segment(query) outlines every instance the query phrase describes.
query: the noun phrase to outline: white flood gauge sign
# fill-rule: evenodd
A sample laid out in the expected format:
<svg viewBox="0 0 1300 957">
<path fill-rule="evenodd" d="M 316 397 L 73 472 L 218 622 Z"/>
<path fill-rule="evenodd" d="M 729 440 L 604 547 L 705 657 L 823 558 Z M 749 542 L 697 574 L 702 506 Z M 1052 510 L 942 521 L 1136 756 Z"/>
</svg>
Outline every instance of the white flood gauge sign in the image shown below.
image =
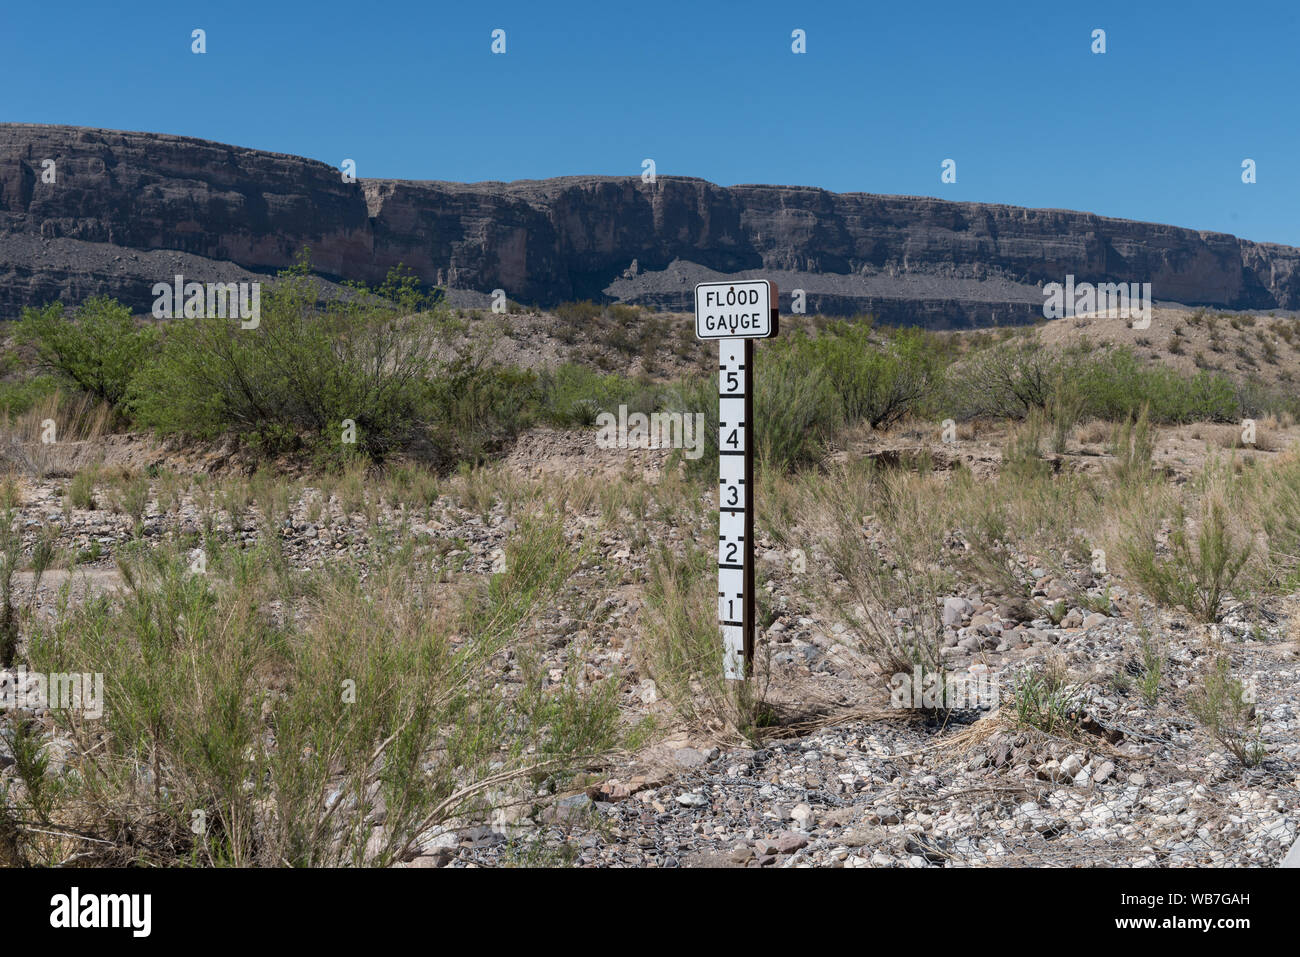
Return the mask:
<svg viewBox="0 0 1300 957">
<path fill-rule="evenodd" d="M 776 285 L 766 280 L 744 280 L 746 281 L 702 283 L 695 286 L 696 322 L 697 337 L 703 340 L 738 337 L 747 338 L 766 338 L 776 335 L 775 309 L 776 297 Z"/>
<path fill-rule="evenodd" d="M 718 606 L 726 678 L 744 680 L 752 664 L 754 647 L 753 458 L 751 440 L 754 339 L 774 336 L 777 332 L 777 288 L 767 280 L 749 280 L 736 282 L 704 283 L 695 287 L 697 337 L 719 341 L 719 467 Z"/>
</svg>

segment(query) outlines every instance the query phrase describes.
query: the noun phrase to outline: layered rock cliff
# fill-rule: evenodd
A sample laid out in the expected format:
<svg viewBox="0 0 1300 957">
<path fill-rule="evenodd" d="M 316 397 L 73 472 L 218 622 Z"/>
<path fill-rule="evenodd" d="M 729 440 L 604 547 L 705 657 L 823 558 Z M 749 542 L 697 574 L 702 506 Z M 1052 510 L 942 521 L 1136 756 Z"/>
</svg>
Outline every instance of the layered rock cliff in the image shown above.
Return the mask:
<svg viewBox="0 0 1300 957">
<path fill-rule="evenodd" d="M 791 290 L 804 289 L 809 312 L 873 312 L 886 322 L 952 327 L 1028 321 L 1042 314 L 1042 284 L 1061 281 L 1150 282 L 1155 299 L 1236 309 L 1300 309 L 1300 249 L 1237 239 L 1233 236 L 1063 211 L 763 185 L 721 187 L 698 179 L 660 176 L 654 184 L 631 178 L 581 176 L 539 181 L 470 184 L 380 180 L 345 182 L 339 171 L 321 162 L 170 135 L 0 123 L 0 318 L 13 318 L 24 305 L 110 294 L 145 312 L 152 302 L 152 285 L 182 272 L 189 281 L 231 281 L 269 274 L 292 263 L 301 248 L 309 245 L 316 270 L 331 280 L 379 281 L 393 264 L 405 263 L 427 281 L 472 295 L 503 289 L 512 300 L 543 305 L 580 298 L 616 299 L 687 311 L 694 282 L 709 278 L 762 275 L 777 280 L 787 309 Z"/>
</svg>

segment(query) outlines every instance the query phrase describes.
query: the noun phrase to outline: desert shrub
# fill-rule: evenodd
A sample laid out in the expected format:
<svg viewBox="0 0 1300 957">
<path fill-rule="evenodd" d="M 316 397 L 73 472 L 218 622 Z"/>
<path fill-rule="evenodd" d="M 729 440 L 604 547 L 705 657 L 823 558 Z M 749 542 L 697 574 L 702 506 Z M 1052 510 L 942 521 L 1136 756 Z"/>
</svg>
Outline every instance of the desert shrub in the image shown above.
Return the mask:
<svg viewBox="0 0 1300 957">
<path fill-rule="evenodd" d="M 13 416 L 0 416 L 0 463 L 7 467 L 17 469 L 35 477 L 44 477 L 65 472 L 79 456 L 70 443 L 96 439 L 112 427 L 117 415 L 109 404 L 87 392 L 78 390 L 70 394 L 57 390 L 38 399 L 23 413 Z"/>
<path fill-rule="evenodd" d="M 1200 371 L 1190 376 L 1171 367 L 1145 362 L 1127 347 L 1105 347 L 1077 357 L 1071 377 L 1085 398 L 1086 414 L 1112 421 L 1121 421 L 1136 415 L 1145 405 L 1152 420 L 1163 423 L 1184 423 L 1194 421 L 1235 421 L 1241 413 L 1234 385 L 1222 374 Z"/>
<path fill-rule="evenodd" d="M 434 827 L 453 817 L 483 819 L 512 786 L 523 784 L 525 796 L 560 789 L 594 756 L 617 743 L 616 682 L 547 684 L 544 674 L 513 664 L 529 654 L 519 629 L 565 582 L 579 558 L 556 521 L 543 518 L 524 522 L 507 547 L 506 572 L 452 590 L 438 583 L 410 542 L 370 555 L 366 566 L 338 563 L 310 588 L 286 588 L 265 548 L 212 550 L 205 576 L 187 572 L 187 557 L 167 549 L 137 549 L 122 565 L 127 588 L 119 603 L 97 598 L 39 627 L 32 638 L 31 665 L 45 671 L 101 672 L 108 680 L 103 717 L 87 723 L 74 709 L 53 715 L 74 746 L 62 776 L 31 768 L 22 781 L 27 796 L 58 786 L 53 804 L 42 807 L 25 798 L 11 803 L 28 836 L 24 853 L 34 862 L 59 860 L 59 841 L 39 834 L 52 816 L 84 837 L 102 861 L 258 866 L 377 865 L 408 859 Z M 271 607 L 288 596 L 301 601 L 300 613 L 282 621 Z"/>
<path fill-rule="evenodd" d="M 799 348 L 759 348 L 755 364 L 753 409 L 755 421 L 747 429 L 757 459 L 769 467 L 784 468 L 814 462 L 820 457 L 825 443 L 842 421 L 841 405 L 830 377 L 822 366 L 808 364 Z M 715 442 L 718 434 L 711 429 L 706 432 Z M 717 408 L 716 398 L 711 404 Z"/>
<path fill-rule="evenodd" d="M 666 388 L 645 379 L 635 379 L 613 373 L 605 374 L 575 363 L 564 363 L 552 369 L 546 369 L 539 375 L 537 399 L 540 418 L 560 427 L 592 426 L 601 412 L 610 412 L 616 414 L 620 405 L 626 405 L 629 412 L 652 412 L 660 407 Z"/>
<path fill-rule="evenodd" d="M 1092 347 L 1086 344 L 1056 350 L 1023 340 L 993 344 L 965 360 L 953 380 L 949 403 L 963 418 L 984 415 L 1019 418 L 1036 408 L 1047 412 L 1062 443 L 1066 429 L 1085 416 L 1120 422 L 1135 416 L 1145 406 L 1152 421 L 1163 423 L 1182 423 L 1194 421 L 1235 421 L 1241 416 L 1243 392 L 1225 376 L 1203 370 L 1191 376 L 1169 367 L 1145 362 L 1127 346 Z M 1251 401 L 1257 406 L 1270 405 L 1272 401 L 1257 397 Z"/>
<path fill-rule="evenodd" d="M 952 405 L 961 417 L 993 416 L 1018 418 L 1024 416 L 1032 409 L 1045 409 L 1056 385 L 1069 375 L 1068 356 L 1027 341 L 1006 341 L 990 345 L 965 360 L 954 382 Z"/>
<path fill-rule="evenodd" d="M 1269 386 L 1255 378 L 1246 378 L 1232 384 L 1239 417 L 1260 417 L 1268 415 L 1287 416 L 1295 417 L 1300 416 L 1300 398 L 1293 389 Z M 1287 381 L 1287 372 L 1280 377 L 1283 382 Z"/>
<path fill-rule="evenodd" d="M 1112 438 L 1111 453 L 1116 457 L 1111 470 L 1116 481 L 1121 485 L 1150 480 L 1152 473 L 1155 439 L 1148 413 L 1148 407 L 1143 405 L 1136 418 L 1129 417 L 1116 429 Z"/>
<path fill-rule="evenodd" d="M 942 372 L 942 361 L 932 335 L 917 329 L 896 330 L 879 342 L 869 326 L 835 322 L 814 339 L 798 334 L 787 339 L 790 348 L 807 367 L 819 370 L 838 396 L 844 421 L 848 423 L 866 422 L 873 428 L 887 428 L 917 407 L 920 402 L 935 391 Z"/>
<path fill-rule="evenodd" d="M 625 326 L 640 320 L 642 316 L 641 309 L 634 305 L 615 303 L 609 306 L 607 311 L 611 320 Z"/>
<path fill-rule="evenodd" d="M 183 318 L 169 321 L 157 360 L 143 368 L 132 384 L 133 405 L 140 423 L 163 433 L 184 433 L 208 437 L 227 432 L 236 432 L 271 450 L 291 444 L 302 434 L 319 443 L 342 445 L 344 420 L 356 423 L 355 448 L 377 458 L 411 440 L 428 421 L 421 394 L 424 385 L 441 367 L 434 354 L 441 336 L 442 310 L 411 315 L 410 305 L 368 295 L 318 306 L 305 261 L 281 274 L 281 281 L 263 297 L 260 324 L 246 330 L 237 319 Z"/>
<path fill-rule="evenodd" d="M 559 304 L 552 310 L 555 316 L 567 323 L 590 323 L 600 318 L 604 312 L 604 307 L 590 300 L 584 300 Z"/>
<path fill-rule="evenodd" d="M 1172 607 L 1180 607 L 1207 623 L 1220 620 L 1224 600 L 1245 580 L 1243 574 L 1255 550 L 1255 542 L 1239 521 L 1243 506 L 1240 490 L 1230 470 L 1210 464 L 1189 493 L 1190 502 L 1185 502 L 1170 490 L 1136 490 L 1121 517 L 1125 528 L 1118 536 L 1118 552 L 1125 571 L 1153 600 Z M 1168 526 L 1167 547 L 1160 548 L 1161 531 Z"/>
<path fill-rule="evenodd" d="M 1266 584 L 1278 594 L 1290 594 L 1300 582 L 1300 456 L 1292 452 L 1283 456 L 1274 464 L 1247 473 L 1242 477 L 1249 524 L 1262 532 L 1267 561 L 1265 573 Z"/>
<path fill-rule="evenodd" d="M 716 372 L 711 375 L 688 378 L 673 384 L 665 390 L 663 397 L 663 409 L 671 413 L 691 414 L 704 413 L 704 425 L 702 445 L 703 453 L 699 458 L 685 460 L 686 472 L 694 477 L 707 476 L 716 477 L 718 473 L 719 405 L 719 382 Z"/>
<path fill-rule="evenodd" d="M 1019 426 L 1013 426 L 1003 449 L 1000 474 L 1011 480 L 1040 478 L 1051 473 L 1051 465 L 1040 455 L 1045 427 L 1044 415 L 1036 408 L 1031 410 Z"/>
<path fill-rule="evenodd" d="M 69 505 L 74 508 L 85 510 L 89 510 L 96 507 L 94 495 L 96 481 L 98 477 L 98 470 L 93 468 L 78 471 L 70 480 L 66 493 Z"/>
<path fill-rule="evenodd" d="M 684 554 L 662 545 L 652 557 L 646 595 L 646 626 L 636 646 L 638 666 L 683 719 L 699 729 L 721 737 L 757 741 L 768 718 L 765 702 L 768 673 L 765 647 L 756 648 L 755 674 L 748 681 L 729 681 L 725 676 L 723 647 L 718 621 L 715 555 L 688 542 Z"/>
<path fill-rule="evenodd" d="M 841 588 L 829 588 L 823 596 L 829 612 L 847 625 L 842 641 L 850 659 L 863 665 L 867 676 L 892 688 L 895 675 L 917 673 L 925 681 L 942 681 L 943 627 L 940 602 L 957 584 L 943 557 L 949 554 L 946 490 L 929 475 L 873 469 L 869 463 L 843 469 L 814 484 L 815 492 L 807 506 L 814 536 Z"/>
<path fill-rule="evenodd" d="M 1251 697 L 1244 683 L 1231 675 L 1231 665 L 1225 656 L 1218 656 L 1212 665 L 1200 677 L 1196 685 L 1187 696 L 1188 707 L 1193 716 L 1215 741 L 1225 748 L 1245 767 L 1253 767 L 1262 761 L 1266 753 L 1259 732 L 1259 723 Z"/>
<path fill-rule="evenodd" d="M 841 427 L 861 422 L 884 429 L 915 410 L 933 393 L 942 377 L 944 358 L 932 335 L 918 330 L 898 330 L 878 342 L 866 324 L 833 322 L 814 337 L 801 330 L 787 336 L 756 344 L 753 376 L 754 420 L 749 431 L 757 457 L 770 468 L 787 469 L 819 461 L 827 444 Z M 717 377 L 713 374 L 675 386 L 669 407 L 686 411 L 704 411 L 708 417 L 707 455 L 698 468 L 716 468 L 717 436 Z"/>
<path fill-rule="evenodd" d="M 1054 657 L 1042 665 L 1023 672 L 1015 683 L 1013 699 L 1016 721 L 1020 727 L 1036 729 L 1046 734 L 1059 735 L 1070 730 L 1076 724 L 1075 715 L 1082 700 L 1082 692 L 1078 685 L 1071 682 L 1063 660 Z"/>
<path fill-rule="evenodd" d="M 1154 707 L 1158 702 L 1162 678 L 1166 667 L 1167 653 L 1163 645 L 1151 635 L 1149 629 L 1143 627 L 1140 632 L 1140 647 L 1141 655 L 1139 689 L 1144 703 L 1149 707 Z"/>
<path fill-rule="evenodd" d="M 14 603 L 14 576 L 18 569 L 22 554 L 22 536 L 18 517 L 8 504 L 0 515 L 0 669 L 13 666 L 18 651 L 19 631 L 19 613 Z"/>
<path fill-rule="evenodd" d="M 127 398 L 132 378 L 153 352 L 156 336 L 153 326 L 137 323 L 127 307 L 107 297 L 95 297 L 84 302 L 71 317 L 65 316 L 62 303 L 54 303 L 41 308 L 25 308 L 18 326 L 18 339 L 34 348 L 40 366 L 99 399 L 118 406 Z"/>
<path fill-rule="evenodd" d="M 23 414 L 44 400 L 58 392 L 62 383 L 59 377 L 48 374 L 39 374 L 34 376 L 0 382 L 0 417 L 7 418 Z"/>
<path fill-rule="evenodd" d="M 539 397 L 539 383 L 537 375 L 531 371 L 505 366 L 477 364 L 462 358 L 444 364 L 438 375 L 424 383 L 422 409 L 428 420 L 432 440 L 449 462 L 480 461 L 533 422 Z"/>
<path fill-rule="evenodd" d="M 1001 470 L 993 481 L 976 482 L 968 473 L 949 485 L 945 506 L 959 527 L 959 535 L 966 546 L 956 552 L 955 564 L 966 580 L 977 582 L 995 595 L 1025 621 L 1040 616 L 1059 618 L 1065 610 L 1033 595 L 1039 580 L 1034 573 L 1035 566 L 1047 570 L 1059 581 L 1068 582 L 1067 559 L 1086 561 L 1092 551 L 1080 532 L 1094 521 L 1100 508 L 1100 490 L 1088 476 L 1075 473 L 1054 474 L 1039 464 Z"/>
<path fill-rule="evenodd" d="M 111 491 L 112 510 L 116 513 L 126 515 L 131 519 L 133 534 L 138 536 L 141 532 L 144 514 L 147 508 L 151 489 L 148 478 L 142 474 L 125 477 Z"/>
<path fill-rule="evenodd" d="M 1080 421 L 1088 410 L 1087 398 L 1080 383 L 1073 376 L 1068 376 L 1061 370 L 1046 404 L 1045 411 L 1052 433 L 1052 449 L 1057 455 L 1066 453 L 1068 437 L 1071 431 Z"/>
</svg>

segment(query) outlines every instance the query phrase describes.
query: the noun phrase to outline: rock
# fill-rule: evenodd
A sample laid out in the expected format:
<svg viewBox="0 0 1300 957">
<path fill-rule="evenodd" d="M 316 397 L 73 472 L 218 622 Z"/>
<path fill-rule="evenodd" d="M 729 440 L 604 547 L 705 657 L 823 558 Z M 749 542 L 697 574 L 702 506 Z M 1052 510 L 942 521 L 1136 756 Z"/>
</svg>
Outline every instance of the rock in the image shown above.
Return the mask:
<svg viewBox="0 0 1300 957">
<path fill-rule="evenodd" d="M 674 761 L 680 766 L 686 768 L 694 768 L 702 766 L 706 763 L 706 758 L 705 754 L 694 748 L 687 747 L 678 749 L 673 754 Z"/>
<path fill-rule="evenodd" d="M 688 792 L 680 795 L 676 799 L 679 804 L 688 807 L 703 807 L 708 805 L 709 801 L 705 796 L 697 792 Z"/>
<path fill-rule="evenodd" d="M 1110 620 L 1108 616 L 1100 613 L 1092 613 L 1082 620 L 1082 626 L 1085 631 L 1089 631 L 1102 626 Z"/>
<path fill-rule="evenodd" d="M 943 607 L 942 618 L 944 626 L 955 627 L 960 625 L 965 617 L 971 614 L 973 606 L 969 600 L 959 597 L 950 597 L 945 599 Z"/>
<path fill-rule="evenodd" d="M 790 854 L 808 845 L 808 835 L 799 832 L 785 831 L 777 836 L 776 841 L 778 852 L 782 854 Z"/>
<path fill-rule="evenodd" d="M 1087 808 L 1080 815 L 1083 820 L 1092 825 L 1099 826 L 1107 824 L 1115 820 L 1116 812 L 1112 807 L 1106 804 L 1102 804 Z"/>
<path fill-rule="evenodd" d="M 653 679 L 647 678 L 640 681 L 638 697 L 641 703 L 647 705 L 655 703 L 658 699 L 657 686 Z"/>
<path fill-rule="evenodd" d="M 375 858 L 383 851 L 388 839 L 388 832 L 386 826 L 380 825 L 372 828 L 366 846 L 364 853 L 366 859 L 371 860 Z"/>
<path fill-rule="evenodd" d="M 679 307 L 682 285 L 706 275 L 704 264 L 804 264 L 788 281 L 818 294 L 821 310 L 839 315 L 871 310 L 889 325 L 990 325 L 1030 321 L 1042 315 L 1041 264 L 1101 282 L 1155 274 L 1185 302 L 1244 309 L 1300 308 L 1300 251 L 1214 233 L 1051 210 L 775 186 L 722 187 L 696 179 L 581 176 L 469 186 L 453 183 L 377 180 L 348 184 L 328 163 L 169 135 L 29 124 L 2 124 L 0 128 L 0 257 L 10 268 L 0 281 L 0 317 L 13 318 L 21 307 L 56 300 L 64 290 L 114 296 L 139 313 L 150 310 L 152 283 L 178 272 L 208 281 L 249 280 L 291 265 L 298 249 L 309 244 L 321 272 L 344 280 L 381 281 L 390 262 L 405 262 L 423 282 L 477 291 L 505 288 L 516 301 L 553 303 L 580 298 L 575 276 L 624 300 Z M 871 279 L 854 275 L 857 251 L 870 250 L 873 263 L 892 263 L 888 295 Z M 33 188 L 32 157 L 60 157 L 58 189 Z M 1100 272 L 1095 250 L 1123 247 L 1122 267 Z M 978 246 L 980 276 L 964 269 Z M 628 268 L 639 259 L 667 265 Z"/>
<path fill-rule="evenodd" d="M 791 811 L 790 816 L 793 821 L 804 831 L 810 830 L 813 822 L 814 816 L 812 809 L 807 803 L 801 803 L 796 805 Z"/>
<path fill-rule="evenodd" d="M 1066 584 L 1058 579 L 1053 579 L 1047 585 L 1045 589 L 1045 597 L 1052 601 L 1060 601 L 1068 598 L 1070 594 L 1070 589 Z"/>
<path fill-rule="evenodd" d="M 1082 769 L 1084 764 L 1084 759 L 1082 755 L 1077 753 L 1073 753 L 1063 760 L 1060 765 L 1060 770 L 1063 775 L 1073 780 Z"/>
<path fill-rule="evenodd" d="M 886 832 L 877 828 L 854 828 L 843 833 L 840 838 L 841 843 L 849 847 L 857 847 L 878 844 L 884 841 L 887 836 Z"/>
<path fill-rule="evenodd" d="M 1114 773 L 1116 769 L 1114 763 L 1109 761 L 1105 761 L 1097 767 L 1093 775 L 1093 781 L 1097 784 L 1101 784 L 1108 780 Z"/>
<path fill-rule="evenodd" d="M 1284 859 L 1280 866 L 1286 868 L 1300 868 L 1300 839 L 1297 839 Z"/>
<path fill-rule="evenodd" d="M 563 824 L 575 824 L 584 821 L 591 812 L 593 804 L 592 800 L 587 794 L 583 793 L 562 798 L 543 810 L 542 819 L 548 823 Z"/>
</svg>

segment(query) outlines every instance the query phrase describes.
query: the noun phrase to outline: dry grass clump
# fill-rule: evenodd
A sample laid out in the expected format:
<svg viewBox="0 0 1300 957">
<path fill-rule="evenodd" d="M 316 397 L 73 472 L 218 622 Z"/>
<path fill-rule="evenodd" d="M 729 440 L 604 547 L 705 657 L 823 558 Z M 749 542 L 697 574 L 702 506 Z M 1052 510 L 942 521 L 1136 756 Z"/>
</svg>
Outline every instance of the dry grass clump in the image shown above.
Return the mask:
<svg viewBox="0 0 1300 957">
<path fill-rule="evenodd" d="M 718 621 L 717 576 L 713 553 L 689 545 L 683 554 L 663 546 L 652 559 L 646 594 L 646 615 L 644 628 L 635 650 L 639 669 L 656 683 L 656 689 L 689 726 L 722 742 L 757 742 L 763 727 L 773 720 L 766 701 L 770 672 L 765 645 L 757 649 L 753 675 L 746 681 L 732 681 L 725 678 L 724 657 Z"/>
<path fill-rule="evenodd" d="M 1107 442 L 1111 434 L 1112 428 L 1111 424 L 1099 419 L 1094 419 L 1077 427 L 1075 433 L 1076 442 L 1081 445 L 1098 445 Z"/>
<path fill-rule="evenodd" d="M 246 866 L 383 865 L 410 858 L 438 825 L 452 818 L 482 819 L 513 781 L 554 792 L 619 740 L 616 681 L 582 682 L 575 673 L 557 683 L 535 665 L 526 627 L 536 609 L 559 593 L 580 559 L 555 521 L 525 521 L 507 549 L 504 573 L 450 587 L 439 585 L 409 539 L 375 550 L 365 568 L 342 562 L 308 579 L 282 570 L 272 549 L 209 548 L 206 574 L 192 574 L 187 556 L 174 548 L 130 549 L 120 563 L 128 588 L 120 605 L 104 597 L 61 611 L 53 624 L 38 626 L 30 641 L 30 665 L 40 671 L 104 674 L 105 714 L 92 722 L 75 709 L 51 712 L 73 746 L 55 762 L 19 742 L 18 786 L 5 797 L 12 855 L 27 863 L 181 863 Z"/>
<path fill-rule="evenodd" d="M 0 464 L 38 479 L 59 475 L 69 475 L 82 468 L 94 465 L 97 452 L 83 446 L 107 433 L 113 421 L 113 408 L 85 392 L 71 396 L 56 391 L 38 400 L 29 410 L 15 416 L 5 415 L 0 422 Z"/>
<path fill-rule="evenodd" d="M 1137 491 L 1122 505 L 1114 547 L 1124 573 L 1153 599 L 1166 606 L 1183 608 L 1205 622 L 1219 621 L 1224 605 L 1238 585 L 1247 586 L 1247 566 L 1256 552 L 1254 537 L 1242 521 L 1246 506 L 1240 482 L 1232 469 L 1210 464 L 1185 493 L 1166 486 Z"/>
<path fill-rule="evenodd" d="M 1220 654 L 1203 673 L 1187 697 L 1187 705 L 1193 716 L 1214 741 L 1226 749 L 1243 766 L 1252 767 L 1260 763 L 1267 752 L 1260 738 L 1260 720 L 1256 714 L 1253 689 L 1231 674 L 1231 662 Z"/>
<path fill-rule="evenodd" d="M 940 602 L 955 584 L 949 559 L 952 545 L 947 532 L 951 503 L 946 500 L 946 486 L 931 473 L 880 468 L 867 458 L 833 468 L 824 474 L 809 470 L 792 479 L 763 475 L 759 501 L 770 499 L 759 520 L 778 541 L 804 550 L 824 565 L 825 573 L 809 576 L 819 584 L 810 599 L 845 627 L 838 639 L 840 656 L 848 665 L 858 667 L 866 679 L 888 688 L 894 675 L 918 670 L 924 679 L 940 680 L 943 631 Z"/>
<path fill-rule="evenodd" d="M 1267 452 L 1278 451 L 1280 447 L 1277 435 L 1277 419 L 1272 416 L 1267 419 L 1254 420 L 1237 425 L 1209 426 L 1206 430 L 1205 438 L 1211 445 L 1230 450 L 1250 449 Z M 1193 437 L 1201 438 L 1200 433 Z"/>
</svg>

